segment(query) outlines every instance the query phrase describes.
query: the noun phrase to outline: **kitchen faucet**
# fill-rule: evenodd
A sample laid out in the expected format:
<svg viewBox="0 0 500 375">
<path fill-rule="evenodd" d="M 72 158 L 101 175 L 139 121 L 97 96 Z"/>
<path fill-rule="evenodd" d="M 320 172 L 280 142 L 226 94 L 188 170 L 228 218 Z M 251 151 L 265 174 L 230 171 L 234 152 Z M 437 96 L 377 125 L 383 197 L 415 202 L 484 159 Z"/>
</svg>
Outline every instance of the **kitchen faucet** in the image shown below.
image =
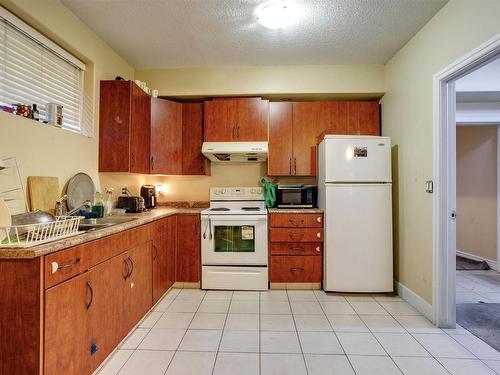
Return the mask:
<svg viewBox="0 0 500 375">
<path fill-rule="evenodd" d="M 90 200 L 86 200 L 79 206 L 68 212 L 67 213 L 66 215 L 69 216 L 71 216 L 78 211 L 83 208 L 85 208 L 88 210 L 90 210 L 92 207 L 92 203 Z"/>
</svg>

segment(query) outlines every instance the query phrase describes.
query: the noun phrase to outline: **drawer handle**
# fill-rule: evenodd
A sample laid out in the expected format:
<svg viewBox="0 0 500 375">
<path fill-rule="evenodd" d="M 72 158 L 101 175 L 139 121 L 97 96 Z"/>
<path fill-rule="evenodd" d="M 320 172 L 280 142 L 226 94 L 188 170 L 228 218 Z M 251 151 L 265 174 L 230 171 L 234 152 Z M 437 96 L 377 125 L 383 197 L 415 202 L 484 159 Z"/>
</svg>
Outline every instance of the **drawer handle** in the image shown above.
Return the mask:
<svg viewBox="0 0 500 375">
<path fill-rule="evenodd" d="M 60 265 L 56 262 L 55 261 L 51 263 L 51 268 L 52 274 L 53 274 L 59 270 L 67 269 L 72 267 L 80 263 L 80 258 L 77 258 L 74 262 L 63 265 Z"/>
<path fill-rule="evenodd" d="M 301 239 L 305 236 L 304 235 L 303 233 L 289 233 L 289 236 L 292 240 L 297 239 Z"/>
<path fill-rule="evenodd" d="M 289 249 L 291 250 L 298 251 L 304 251 L 304 247 L 290 247 Z"/>
<path fill-rule="evenodd" d="M 123 259 L 123 262 L 126 267 L 126 270 L 125 268 L 122 270 L 126 272 L 122 272 L 122 275 L 125 281 L 129 277 L 130 273 L 130 264 L 129 264 L 127 259 Z"/>
<path fill-rule="evenodd" d="M 289 221 L 290 223 L 295 225 L 302 224 L 304 223 L 304 219 L 294 219 L 290 218 Z"/>
<path fill-rule="evenodd" d="M 304 272 L 304 268 L 296 267 L 292 268 L 290 268 L 290 271 L 293 272 Z"/>
</svg>

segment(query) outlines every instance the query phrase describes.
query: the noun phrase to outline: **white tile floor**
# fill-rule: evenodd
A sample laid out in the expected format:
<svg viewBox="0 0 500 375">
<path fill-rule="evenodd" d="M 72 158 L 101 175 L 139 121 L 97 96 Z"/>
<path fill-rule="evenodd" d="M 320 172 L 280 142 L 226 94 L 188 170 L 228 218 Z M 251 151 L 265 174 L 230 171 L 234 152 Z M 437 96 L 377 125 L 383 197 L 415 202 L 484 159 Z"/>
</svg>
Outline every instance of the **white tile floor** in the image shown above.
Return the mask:
<svg viewBox="0 0 500 375">
<path fill-rule="evenodd" d="M 500 303 L 500 287 L 496 284 L 478 276 L 483 275 L 500 275 L 496 271 L 492 270 L 486 271 L 456 271 L 456 299 L 457 303 L 476 303 L 481 301 L 488 303 Z"/>
<path fill-rule="evenodd" d="M 224 292 L 174 289 L 165 297 L 130 335 L 99 371 L 98 375 L 152 375 L 159 374 L 176 375 L 180 374 L 219 375 L 307 375 L 378 375 L 429 375 L 440 374 L 465 375 L 500 374 L 500 354 L 464 329 L 448 330 L 438 329 L 400 298 L 388 296 L 352 296 L 330 295 L 320 291 Z"/>
</svg>

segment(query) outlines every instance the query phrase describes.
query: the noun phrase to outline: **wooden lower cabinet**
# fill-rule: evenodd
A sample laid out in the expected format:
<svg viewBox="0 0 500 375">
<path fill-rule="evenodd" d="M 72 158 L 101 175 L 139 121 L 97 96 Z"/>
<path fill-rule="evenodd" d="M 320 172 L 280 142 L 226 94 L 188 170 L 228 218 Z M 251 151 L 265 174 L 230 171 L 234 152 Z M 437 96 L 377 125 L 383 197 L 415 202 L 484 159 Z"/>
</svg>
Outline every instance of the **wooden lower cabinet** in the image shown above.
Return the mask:
<svg viewBox="0 0 500 375">
<path fill-rule="evenodd" d="M 127 321 L 129 330 L 134 327 L 137 322 L 145 315 L 152 306 L 152 262 L 151 240 L 128 251 L 128 258 L 130 265 L 130 274 L 127 280 L 128 284 L 126 288 L 125 303 L 124 307 L 128 312 Z"/>
<path fill-rule="evenodd" d="M 273 283 L 320 283 L 322 279 L 323 257 L 323 213 L 277 213 L 273 212 L 270 216 L 269 223 L 269 281 Z"/>
<path fill-rule="evenodd" d="M 92 303 L 92 294 L 90 284 L 90 274 L 86 272 L 47 290 L 45 296 L 44 375 L 51 375 L 65 374 L 66 375 L 89 374 L 91 361 L 90 342 L 92 321 L 89 309 Z"/>
<path fill-rule="evenodd" d="M 321 282 L 322 278 L 322 256 L 301 256 L 293 255 L 291 256 L 286 255 L 282 256 L 271 256 L 271 271 L 270 282 Z"/>
<path fill-rule="evenodd" d="M 178 215 L 177 220 L 177 241 L 176 264 L 176 281 L 183 282 L 201 282 L 201 260 L 200 215 Z"/>
<path fill-rule="evenodd" d="M 0 375 L 20 374 L 71 375 L 91 375 L 151 308 L 156 301 L 175 283 L 177 271 L 180 282 L 200 282 L 200 215 L 180 215 L 167 217 L 146 225 L 136 227 L 113 235 L 34 259 L 0 259 Z M 62 268 L 53 268 L 53 261 Z"/>
<path fill-rule="evenodd" d="M 153 286 L 153 304 L 157 302 L 164 294 L 175 282 L 175 260 L 176 234 L 176 226 L 177 220 L 175 215 L 161 220 L 153 224 L 152 242 L 153 250 L 152 257 L 153 261 L 152 270 L 153 278 L 152 282 Z"/>
<path fill-rule="evenodd" d="M 93 268 L 89 271 L 90 275 L 90 282 L 93 292 L 93 299 L 89 310 L 90 314 L 91 328 L 91 339 L 88 354 L 92 348 L 96 352 L 92 354 L 91 367 L 92 371 L 96 369 L 129 331 L 128 317 L 129 311 L 127 310 L 126 295 L 128 286 L 127 275 L 129 270 L 126 260 L 126 253 L 115 257 Z"/>
</svg>

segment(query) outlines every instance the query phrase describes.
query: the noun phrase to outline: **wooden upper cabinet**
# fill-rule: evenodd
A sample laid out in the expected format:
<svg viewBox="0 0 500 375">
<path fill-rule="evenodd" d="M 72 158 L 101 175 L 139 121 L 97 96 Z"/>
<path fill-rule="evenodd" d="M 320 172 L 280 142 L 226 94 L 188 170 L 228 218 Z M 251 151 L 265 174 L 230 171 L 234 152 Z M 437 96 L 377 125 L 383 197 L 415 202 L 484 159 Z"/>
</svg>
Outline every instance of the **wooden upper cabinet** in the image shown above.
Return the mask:
<svg viewBox="0 0 500 375">
<path fill-rule="evenodd" d="M 204 140 L 208 142 L 249 141 L 268 141 L 269 111 L 269 102 L 260 98 L 237 98 L 235 99 L 214 99 L 209 101 L 205 101 L 205 131 Z"/>
<path fill-rule="evenodd" d="M 326 124 L 324 113 L 322 110 L 323 106 L 321 102 L 297 102 L 293 104 L 293 130 L 292 134 L 293 142 L 293 148 L 292 175 L 305 176 L 316 176 L 316 141 L 317 137 L 322 131 Z"/>
<path fill-rule="evenodd" d="M 315 101 L 317 102 L 275 102 L 270 104 L 269 146 L 268 175 L 277 176 L 295 175 L 300 176 L 315 176 L 317 165 L 317 144 L 320 137 L 325 134 L 348 135 L 380 135 L 380 111 L 378 102 Z"/>
<path fill-rule="evenodd" d="M 210 175 L 210 162 L 201 152 L 203 140 L 203 121 L 204 107 L 203 103 L 182 103 L 182 175 Z"/>
<path fill-rule="evenodd" d="M 182 146 L 183 104 L 168 100 L 157 98 L 151 98 L 151 150 L 150 173 L 157 174 L 178 175 L 182 174 L 182 157 L 183 151 Z"/>
<path fill-rule="evenodd" d="M 381 134 L 380 121 L 380 105 L 376 102 L 349 102 L 348 119 L 348 134 L 355 135 L 367 135 L 378 136 Z"/>
<path fill-rule="evenodd" d="M 99 172 L 118 172 L 149 173 L 150 105 L 150 96 L 143 92 L 133 81 L 100 81 L 99 146 Z"/>
<path fill-rule="evenodd" d="M 269 101 L 258 98 L 251 98 L 247 99 L 241 99 L 237 101 L 238 115 L 238 119 L 236 132 L 237 140 L 240 141 L 268 141 L 269 113 Z"/>
<path fill-rule="evenodd" d="M 205 121 L 204 136 L 204 141 L 209 142 L 236 141 L 236 129 L 238 118 L 238 108 L 236 100 L 231 100 L 215 100 L 205 101 L 204 106 L 204 117 Z"/>
<path fill-rule="evenodd" d="M 268 175 L 277 176 L 292 175 L 293 148 L 292 136 L 293 122 L 293 104 L 290 102 L 271 102 L 269 106 L 269 144 L 268 167 Z"/>
</svg>

